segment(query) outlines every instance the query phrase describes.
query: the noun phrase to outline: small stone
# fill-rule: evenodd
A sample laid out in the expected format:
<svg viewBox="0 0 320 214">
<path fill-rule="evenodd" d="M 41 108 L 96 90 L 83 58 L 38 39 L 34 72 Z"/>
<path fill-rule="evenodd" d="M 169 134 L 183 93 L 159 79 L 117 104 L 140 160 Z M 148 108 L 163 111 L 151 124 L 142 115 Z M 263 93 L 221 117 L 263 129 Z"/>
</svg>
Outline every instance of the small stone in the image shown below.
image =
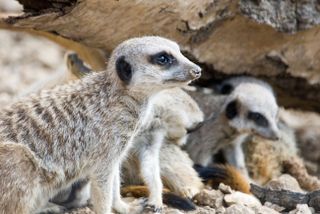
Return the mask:
<svg viewBox="0 0 320 214">
<path fill-rule="evenodd" d="M 194 202 L 195 200 L 197 204 L 203 206 L 209 206 L 213 208 L 218 208 L 222 206 L 223 206 L 223 199 L 224 195 L 221 191 L 217 190 L 208 190 L 204 189 L 198 194 L 194 197 Z"/>
<path fill-rule="evenodd" d="M 166 212 L 168 214 L 184 214 L 182 212 L 176 209 L 175 210 L 171 210 Z"/>
<path fill-rule="evenodd" d="M 303 193 L 304 192 L 299 185 L 299 184 L 295 178 L 290 175 L 286 174 L 284 174 L 277 178 L 272 180 L 265 186 L 267 187 L 274 190 L 281 190 L 283 189 L 292 191 L 297 192 Z"/>
<path fill-rule="evenodd" d="M 254 214 L 255 212 L 251 209 L 250 208 L 240 204 L 233 204 L 233 205 L 227 208 L 225 214 Z"/>
<path fill-rule="evenodd" d="M 278 212 L 281 212 L 285 210 L 285 208 L 280 206 L 276 204 L 272 204 L 271 202 L 265 202 L 264 206 L 272 209 Z"/>
<path fill-rule="evenodd" d="M 225 194 L 229 194 L 234 192 L 231 188 L 231 187 L 222 183 L 220 183 L 218 188 L 221 192 Z"/>
<path fill-rule="evenodd" d="M 219 214 L 225 214 L 226 210 L 226 208 L 224 207 L 220 207 L 216 209 L 216 213 Z"/>
<path fill-rule="evenodd" d="M 296 207 L 296 209 L 289 212 L 289 214 L 312 214 L 312 210 L 309 208 L 307 204 L 298 204 Z"/>
<path fill-rule="evenodd" d="M 254 207 L 253 209 L 255 213 L 260 214 L 279 214 L 281 213 L 271 208 L 264 206 L 260 206 L 262 207 Z"/>
<path fill-rule="evenodd" d="M 251 195 L 236 191 L 237 192 L 233 192 L 235 193 L 225 195 L 224 200 L 225 201 L 227 205 L 239 204 L 244 205 L 250 207 L 257 207 L 262 206 L 259 200 L 253 196 Z"/>
</svg>

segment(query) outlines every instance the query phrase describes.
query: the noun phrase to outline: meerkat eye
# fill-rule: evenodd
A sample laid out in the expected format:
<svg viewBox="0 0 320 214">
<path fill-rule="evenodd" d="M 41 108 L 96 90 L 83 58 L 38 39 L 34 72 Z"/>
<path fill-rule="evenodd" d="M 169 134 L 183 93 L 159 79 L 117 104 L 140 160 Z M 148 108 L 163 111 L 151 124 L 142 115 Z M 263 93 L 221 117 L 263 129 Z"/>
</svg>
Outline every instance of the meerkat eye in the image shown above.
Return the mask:
<svg viewBox="0 0 320 214">
<path fill-rule="evenodd" d="M 173 64 L 176 60 L 173 56 L 165 52 L 161 52 L 151 56 L 151 60 L 150 60 L 153 64 L 157 64 L 161 66 L 167 66 Z"/>
<path fill-rule="evenodd" d="M 234 89 L 232 85 L 228 84 L 223 85 L 221 88 L 221 92 L 220 90 L 221 94 L 226 95 L 230 94 L 233 90 Z"/>
<path fill-rule="evenodd" d="M 255 124 L 262 127 L 268 127 L 269 125 L 268 121 L 267 120 L 262 114 L 255 112 L 249 112 L 248 115 L 248 119 L 254 121 Z"/>
</svg>

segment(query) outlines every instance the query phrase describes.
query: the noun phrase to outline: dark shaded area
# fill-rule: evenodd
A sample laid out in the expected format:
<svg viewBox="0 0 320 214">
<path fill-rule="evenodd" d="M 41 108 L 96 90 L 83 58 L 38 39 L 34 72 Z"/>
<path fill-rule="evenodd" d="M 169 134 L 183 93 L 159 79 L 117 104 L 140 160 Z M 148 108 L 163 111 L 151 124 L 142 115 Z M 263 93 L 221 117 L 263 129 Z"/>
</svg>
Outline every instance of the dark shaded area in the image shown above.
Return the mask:
<svg viewBox="0 0 320 214">
<path fill-rule="evenodd" d="M 298 77 L 294 77 L 288 74 L 283 73 L 273 76 L 257 75 L 253 77 L 255 77 L 266 81 L 271 84 L 277 96 L 277 99 L 280 105 L 287 108 L 298 109 L 309 111 L 314 111 L 320 113 L 320 84 L 316 84 L 312 85 L 305 79 Z M 223 72 L 215 70 L 213 66 L 211 65 L 202 64 L 193 60 L 203 68 L 203 74 L 201 78 L 194 84 L 203 87 L 215 88 L 219 84 L 225 79 L 230 77 L 233 75 L 224 74 Z M 242 75 L 250 76 L 250 74 L 244 73 Z M 237 74 L 236 76 L 242 76 Z"/>
<path fill-rule="evenodd" d="M 74 5 L 77 1 L 78 0 L 17 0 L 19 3 L 23 5 L 24 11 L 25 12 L 38 13 L 52 11 L 59 11 L 63 10 L 67 7 L 70 7 Z"/>
</svg>

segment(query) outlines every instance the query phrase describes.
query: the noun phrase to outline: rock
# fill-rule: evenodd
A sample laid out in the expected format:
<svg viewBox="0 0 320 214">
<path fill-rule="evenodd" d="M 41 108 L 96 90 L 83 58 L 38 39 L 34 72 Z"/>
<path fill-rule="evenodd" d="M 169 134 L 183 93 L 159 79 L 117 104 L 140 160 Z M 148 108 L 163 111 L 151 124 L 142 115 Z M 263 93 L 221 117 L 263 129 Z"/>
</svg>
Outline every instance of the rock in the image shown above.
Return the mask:
<svg viewBox="0 0 320 214">
<path fill-rule="evenodd" d="M 260 207 L 254 207 L 253 209 L 256 214 L 279 214 L 281 213 L 273 209 L 266 206 L 262 206 Z"/>
<path fill-rule="evenodd" d="M 255 212 L 251 209 L 243 205 L 239 204 L 235 204 L 227 208 L 225 214 L 254 214 Z"/>
<path fill-rule="evenodd" d="M 298 204 L 296 207 L 296 209 L 289 212 L 289 214 L 311 214 L 313 213 L 311 209 L 309 208 L 307 204 Z"/>
<path fill-rule="evenodd" d="M 203 206 L 209 206 L 213 208 L 217 208 L 221 207 L 223 203 L 223 199 L 224 195 L 221 191 L 217 190 L 207 190 L 205 189 L 202 191 L 194 197 L 194 200 L 196 204 Z"/>
<path fill-rule="evenodd" d="M 274 190 L 280 190 L 284 189 L 296 192 L 300 192 L 302 193 L 304 192 L 299 185 L 299 184 L 295 178 L 290 175 L 286 174 L 284 174 L 277 178 L 272 180 L 265 186 Z"/>
<path fill-rule="evenodd" d="M 90 208 L 86 207 L 85 208 L 81 208 L 73 210 L 69 212 L 64 213 L 66 214 L 95 214 Z"/>
<path fill-rule="evenodd" d="M 240 3 L 241 11 L 248 16 L 253 19 L 261 23 L 264 23 L 276 28 L 280 31 L 290 32 L 294 32 L 310 28 L 311 27 L 320 23 L 320 19 L 319 2 L 315 0 L 301 1 L 297 1 L 285 0 L 281 1 L 275 0 L 261 0 L 257 1 L 249 0 L 241 0 Z"/>
<path fill-rule="evenodd" d="M 222 183 L 220 183 L 218 188 L 221 192 L 225 194 L 229 194 L 234 192 L 231 188 L 231 187 Z"/>
<path fill-rule="evenodd" d="M 229 194 L 225 195 L 224 198 L 225 203 L 230 206 L 230 205 L 237 204 L 244 205 L 250 207 L 257 207 L 261 206 L 261 204 L 259 200 L 253 196 L 251 195 L 236 191 L 236 192 Z"/>
<path fill-rule="evenodd" d="M 217 209 L 216 208 L 216 213 L 219 214 L 225 214 L 226 210 L 226 208 L 225 207 L 221 207 Z"/>
<path fill-rule="evenodd" d="M 276 204 L 273 204 L 269 202 L 265 202 L 264 206 L 272 209 L 278 212 L 281 212 L 285 210 L 285 208 L 280 206 Z"/>
</svg>

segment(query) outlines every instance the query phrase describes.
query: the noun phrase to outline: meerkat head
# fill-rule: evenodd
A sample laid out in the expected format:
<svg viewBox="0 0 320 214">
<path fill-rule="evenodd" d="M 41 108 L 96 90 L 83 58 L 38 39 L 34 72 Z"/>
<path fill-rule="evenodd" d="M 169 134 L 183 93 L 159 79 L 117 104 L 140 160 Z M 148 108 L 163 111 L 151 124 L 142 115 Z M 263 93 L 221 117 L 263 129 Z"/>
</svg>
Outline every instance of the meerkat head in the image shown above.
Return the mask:
<svg viewBox="0 0 320 214">
<path fill-rule="evenodd" d="M 224 108 L 224 112 L 230 126 L 234 128 L 240 132 L 246 132 L 256 134 L 262 137 L 273 140 L 279 140 L 278 115 L 279 108 L 276 102 L 275 97 L 271 90 L 263 85 L 255 83 L 249 82 L 243 82 L 236 87 L 228 97 Z"/>
<path fill-rule="evenodd" d="M 112 53 L 107 69 L 115 71 L 118 78 L 124 87 L 133 90 L 147 90 L 151 92 L 154 90 L 160 90 L 164 88 L 177 87 L 183 86 L 200 77 L 201 73 L 201 68 L 182 55 L 178 45 L 173 41 L 161 37 L 151 36 L 135 38 L 124 41 Z"/>
<path fill-rule="evenodd" d="M 241 84 L 245 83 L 249 83 L 261 85 L 261 86 L 265 87 L 266 90 L 270 90 L 273 94 L 274 93 L 272 88 L 268 83 L 264 81 L 253 77 L 247 76 L 235 76 L 237 77 L 232 77 L 225 80 L 221 83 L 222 84 L 217 85 L 217 90 L 220 94 L 229 95 L 235 88 Z"/>
</svg>

